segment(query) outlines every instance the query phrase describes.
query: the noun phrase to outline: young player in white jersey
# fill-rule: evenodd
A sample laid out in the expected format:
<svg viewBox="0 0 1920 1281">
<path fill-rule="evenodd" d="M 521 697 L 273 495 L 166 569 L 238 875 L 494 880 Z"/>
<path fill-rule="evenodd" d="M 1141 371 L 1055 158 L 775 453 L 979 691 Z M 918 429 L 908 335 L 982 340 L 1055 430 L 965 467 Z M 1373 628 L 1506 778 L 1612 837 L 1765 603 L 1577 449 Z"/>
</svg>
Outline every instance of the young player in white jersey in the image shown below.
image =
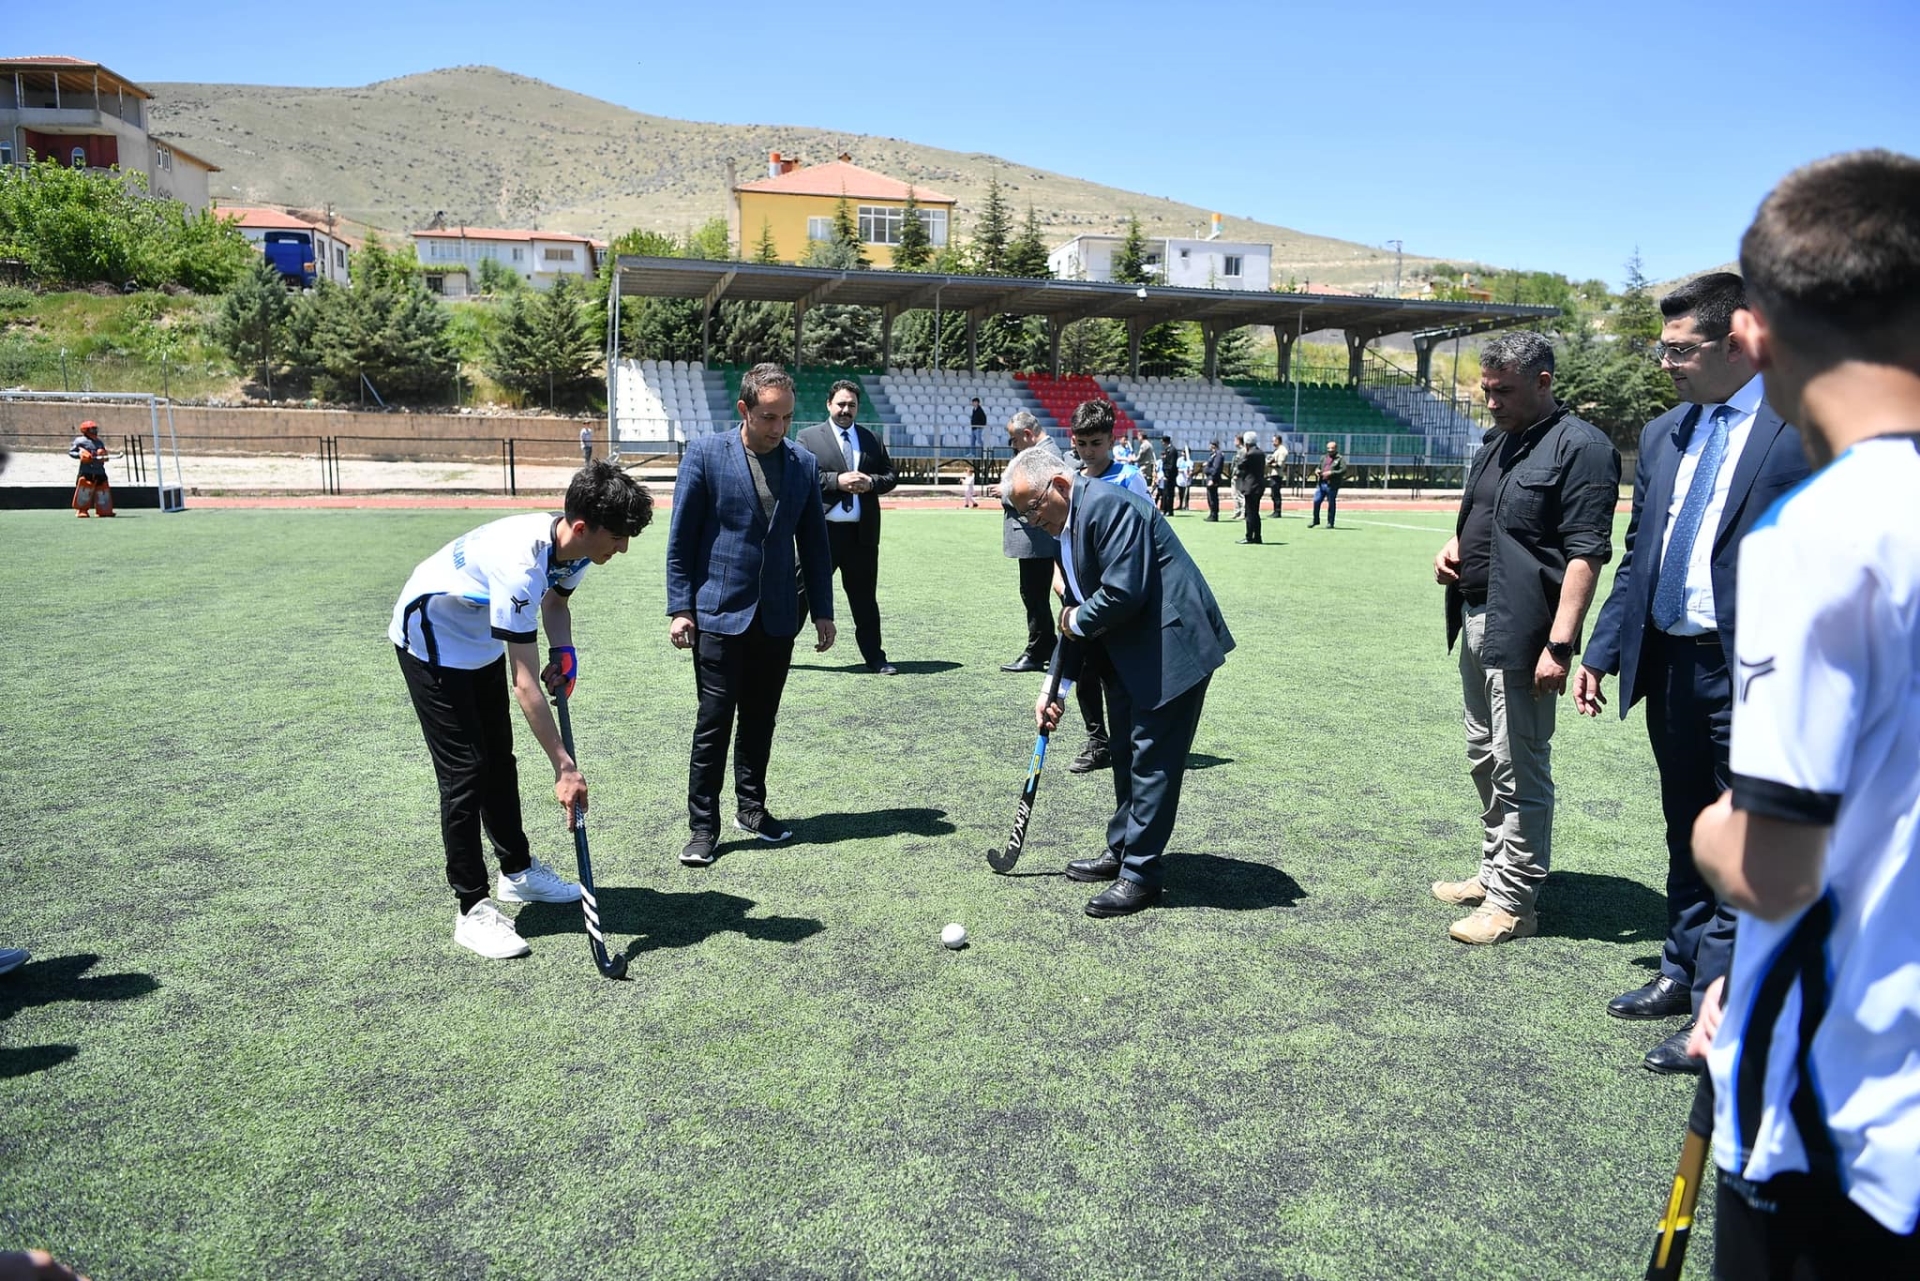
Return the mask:
<svg viewBox="0 0 1920 1281">
<path fill-rule="evenodd" d="M 496 520 L 454 540 L 416 567 L 394 606 L 389 633 L 438 776 L 447 879 L 458 900 L 455 941 L 483 956 L 500 960 L 530 951 L 510 920 L 488 897 L 488 874 L 481 843 L 483 827 L 501 869 L 497 895 L 502 902 L 573 902 L 580 891 L 532 856 L 522 822 L 508 701 L 509 683 L 529 728 L 554 767 L 556 796 L 564 811 L 586 810 L 588 785 L 564 746 L 544 693 L 573 688 L 580 667 L 572 641 L 569 599 L 591 564 L 605 564 L 651 521 L 651 496 L 619 467 L 597 461 L 576 472 L 567 492 L 564 515 L 535 513 Z M 549 643 L 549 663 L 539 669 L 536 642 L 543 626 Z"/>
<path fill-rule="evenodd" d="M 1739 914 L 1723 1013 L 1711 989 L 1691 1053 L 1706 1052 L 1715 1096 L 1713 1151 L 1721 1175 L 1716 1217 L 1717 1277 L 1920 1277 L 1920 744 L 1920 160 L 1882 151 L 1839 156 L 1796 171 L 1767 197 L 1741 245 L 1750 310 L 1735 313 L 1734 328 L 1764 374 L 1769 403 L 1801 428 L 1816 474 L 1782 497 L 1741 544 L 1730 790 L 1695 823 L 1694 852 L 1701 873 Z"/>
</svg>

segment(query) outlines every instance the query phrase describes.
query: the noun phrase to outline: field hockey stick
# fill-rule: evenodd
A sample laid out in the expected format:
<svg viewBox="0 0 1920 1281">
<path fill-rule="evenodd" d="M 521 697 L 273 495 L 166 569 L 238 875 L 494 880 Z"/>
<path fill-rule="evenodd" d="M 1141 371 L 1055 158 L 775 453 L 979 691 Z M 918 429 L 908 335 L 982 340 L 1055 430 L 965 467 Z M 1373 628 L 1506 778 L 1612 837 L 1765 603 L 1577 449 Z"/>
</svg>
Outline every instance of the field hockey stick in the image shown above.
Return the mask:
<svg viewBox="0 0 1920 1281">
<path fill-rule="evenodd" d="M 1012 870 L 1021 856 L 1051 732 L 1042 728 L 1037 735 L 1026 777 L 1018 803 L 1013 828 L 1004 849 L 997 853 L 991 850 L 987 854 L 989 864 L 994 873 L 1005 874 Z M 1049 666 L 1046 699 L 1049 704 L 1060 701 L 1061 669 L 1063 653 L 1068 641 L 1062 636 L 1056 646 Z"/>
<path fill-rule="evenodd" d="M 625 957 L 611 957 L 606 948 L 601 928 L 593 880 L 584 812 L 569 807 L 568 820 L 574 840 L 585 928 L 593 958 L 601 973 L 610 980 L 625 977 L 627 966 Z M 553 696 L 562 742 L 569 756 L 575 755 L 568 708 L 568 696 L 564 684 Z"/>
<path fill-rule="evenodd" d="M 1657 1229 L 1656 1239 L 1645 1276 L 1647 1281 L 1678 1281 L 1681 1275 L 1698 1195 L 1710 1149 L 1714 1108 L 1714 1091 L 1710 1074 L 1702 1070 L 1687 1122 L 1687 1131 L 1665 1211 Z M 1720 994 L 1720 1008 L 1726 1006 L 1726 986 L 1723 982 Z"/>
</svg>

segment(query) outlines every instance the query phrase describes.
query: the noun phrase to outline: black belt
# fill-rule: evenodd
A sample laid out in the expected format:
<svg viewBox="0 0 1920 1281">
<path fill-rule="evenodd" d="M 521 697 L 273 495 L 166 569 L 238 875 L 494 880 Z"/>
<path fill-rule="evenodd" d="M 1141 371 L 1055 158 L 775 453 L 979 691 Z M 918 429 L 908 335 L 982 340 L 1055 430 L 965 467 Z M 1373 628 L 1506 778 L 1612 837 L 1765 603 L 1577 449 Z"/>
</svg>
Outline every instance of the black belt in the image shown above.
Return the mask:
<svg viewBox="0 0 1920 1281">
<path fill-rule="evenodd" d="M 1475 592 L 1462 588 L 1461 595 L 1466 605 L 1475 608 L 1485 607 L 1490 596 L 1486 591 Z"/>
<path fill-rule="evenodd" d="M 1719 646 L 1720 638 L 1718 631 L 1709 632 L 1697 635 L 1682 635 L 1659 630 L 1658 635 L 1666 642 L 1678 645 Z"/>
</svg>

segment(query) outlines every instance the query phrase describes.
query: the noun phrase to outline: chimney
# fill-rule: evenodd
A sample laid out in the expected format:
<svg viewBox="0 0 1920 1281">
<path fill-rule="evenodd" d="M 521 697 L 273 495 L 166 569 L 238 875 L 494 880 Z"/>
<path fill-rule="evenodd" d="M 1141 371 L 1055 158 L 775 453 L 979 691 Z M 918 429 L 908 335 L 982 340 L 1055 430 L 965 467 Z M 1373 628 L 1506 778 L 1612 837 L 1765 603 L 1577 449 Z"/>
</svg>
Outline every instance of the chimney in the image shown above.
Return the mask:
<svg viewBox="0 0 1920 1281">
<path fill-rule="evenodd" d="M 1222 215 L 1216 212 L 1211 214 L 1210 231 L 1207 237 L 1208 240 L 1217 240 L 1222 233 Z"/>
<path fill-rule="evenodd" d="M 840 162 L 851 163 L 853 158 L 849 152 L 844 151 L 838 154 L 837 158 Z"/>
<path fill-rule="evenodd" d="M 782 157 L 780 151 L 771 151 L 769 156 L 768 177 L 777 177 L 786 171 L 783 165 Z"/>
</svg>

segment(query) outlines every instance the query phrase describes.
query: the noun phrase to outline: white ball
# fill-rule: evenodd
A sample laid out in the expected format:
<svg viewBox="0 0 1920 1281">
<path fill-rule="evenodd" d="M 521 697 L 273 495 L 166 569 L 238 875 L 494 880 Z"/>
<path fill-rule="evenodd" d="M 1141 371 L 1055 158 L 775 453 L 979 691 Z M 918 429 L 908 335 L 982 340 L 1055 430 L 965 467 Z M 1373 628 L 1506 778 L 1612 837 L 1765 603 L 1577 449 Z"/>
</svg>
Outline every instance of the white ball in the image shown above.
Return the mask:
<svg viewBox="0 0 1920 1281">
<path fill-rule="evenodd" d="M 958 923 L 950 923 L 944 927 L 941 933 L 941 941 L 944 946 L 950 949 L 959 949 L 965 946 L 967 941 L 967 932 L 964 926 Z"/>
</svg>

